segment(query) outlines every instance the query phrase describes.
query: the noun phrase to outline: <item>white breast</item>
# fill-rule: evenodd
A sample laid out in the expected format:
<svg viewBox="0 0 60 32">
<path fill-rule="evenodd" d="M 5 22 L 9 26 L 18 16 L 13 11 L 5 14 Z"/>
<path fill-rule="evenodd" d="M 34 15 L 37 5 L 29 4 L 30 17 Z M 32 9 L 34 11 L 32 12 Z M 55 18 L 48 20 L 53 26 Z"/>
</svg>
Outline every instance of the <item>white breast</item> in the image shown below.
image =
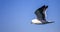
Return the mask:
<svg viewBox="0 0 60 32">
<path fill-rule="evenodd" d="M 43 23 L 37 19 L 33 19 L 32 22 L 34 24 L 36 24 Z"/>
</svg>

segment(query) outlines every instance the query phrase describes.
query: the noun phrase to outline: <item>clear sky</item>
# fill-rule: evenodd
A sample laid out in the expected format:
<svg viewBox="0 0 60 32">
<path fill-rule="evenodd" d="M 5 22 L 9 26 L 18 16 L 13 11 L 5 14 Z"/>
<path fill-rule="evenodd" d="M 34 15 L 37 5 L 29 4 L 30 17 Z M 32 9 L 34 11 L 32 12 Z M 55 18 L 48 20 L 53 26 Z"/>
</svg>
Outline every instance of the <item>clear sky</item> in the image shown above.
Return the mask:
<svg viewBox="0 0 60 32">
<path fill-rule="evenodd" d="M 0 25 L 1 23 L 0 28 L 0 32 L 60 32 L 60 0 L 0 0 Z M 31 20 L 36 18 L 35 13 L 34 15 L 35 10 L 44 5 L 48 5 L 49 6 L 47 10 L 47 18 L 46 19 L 48 20 L 55 21 L 55 23 L 43 25 L 39 25 L 31 24 Z"/>
</svg>

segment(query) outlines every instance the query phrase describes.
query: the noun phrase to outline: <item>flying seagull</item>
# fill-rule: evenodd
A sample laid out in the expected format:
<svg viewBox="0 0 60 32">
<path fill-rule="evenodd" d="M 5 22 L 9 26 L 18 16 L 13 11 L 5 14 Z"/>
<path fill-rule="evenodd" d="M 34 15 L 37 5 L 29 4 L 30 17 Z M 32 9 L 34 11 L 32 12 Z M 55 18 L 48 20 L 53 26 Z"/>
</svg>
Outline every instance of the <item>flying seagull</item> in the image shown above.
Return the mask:
<svg viewBox="0 0 60 32">
<path fill-rule="evenodd" d="M 37 18 L 38 19 L 33 19 L 32 22 L 34 24 L 44 24 L 51 23 L 53 22 L 48 22 L 46 19 L 46 9 L 49 7 L 45 5 L 43 5 L 43 6 L 37 9 L 34 13 L 36 14 Z"/>
</svg>

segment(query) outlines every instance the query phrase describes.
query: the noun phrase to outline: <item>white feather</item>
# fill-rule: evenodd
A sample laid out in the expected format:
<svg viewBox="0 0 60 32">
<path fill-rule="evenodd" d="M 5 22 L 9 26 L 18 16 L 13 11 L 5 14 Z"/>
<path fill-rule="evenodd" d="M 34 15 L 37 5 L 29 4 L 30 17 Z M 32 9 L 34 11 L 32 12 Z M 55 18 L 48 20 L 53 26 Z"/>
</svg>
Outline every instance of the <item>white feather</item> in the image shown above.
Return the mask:
<svg viewBox="0 0 60 32">
<path fill-rule="evenodd" d="M 37 19 L 33 19 L 32 22 L 34 24 L 36 24 L 43 23 Z"/>
</svg>

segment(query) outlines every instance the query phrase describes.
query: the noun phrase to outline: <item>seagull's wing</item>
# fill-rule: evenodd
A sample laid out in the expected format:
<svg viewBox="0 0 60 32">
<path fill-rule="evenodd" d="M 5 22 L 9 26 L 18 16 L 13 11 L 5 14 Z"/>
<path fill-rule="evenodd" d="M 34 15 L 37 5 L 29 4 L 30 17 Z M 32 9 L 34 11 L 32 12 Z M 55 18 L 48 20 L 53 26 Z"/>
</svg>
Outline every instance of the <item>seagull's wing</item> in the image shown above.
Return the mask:
<svg viewBox="0 0 60 32">
<path fill-rule="evenodd" d="M 41 20 L 45 19 L 45 16 L 43 12 L 46 10 L 43 10 L 45 8 L 46 9 L 48 6 L 43 5 L 42 7 L 37 9 L 35 12 L 35 13 L 37 17 L 37 19 Z"/>
<path fill-rule="evenodd" d="M 38 9 L 35 13 L 37 17 L 37 19 L 42 20 L 42 15 L 43 17 L 42 13 L 38 12 L 40 11 Z"/>
</svg>

